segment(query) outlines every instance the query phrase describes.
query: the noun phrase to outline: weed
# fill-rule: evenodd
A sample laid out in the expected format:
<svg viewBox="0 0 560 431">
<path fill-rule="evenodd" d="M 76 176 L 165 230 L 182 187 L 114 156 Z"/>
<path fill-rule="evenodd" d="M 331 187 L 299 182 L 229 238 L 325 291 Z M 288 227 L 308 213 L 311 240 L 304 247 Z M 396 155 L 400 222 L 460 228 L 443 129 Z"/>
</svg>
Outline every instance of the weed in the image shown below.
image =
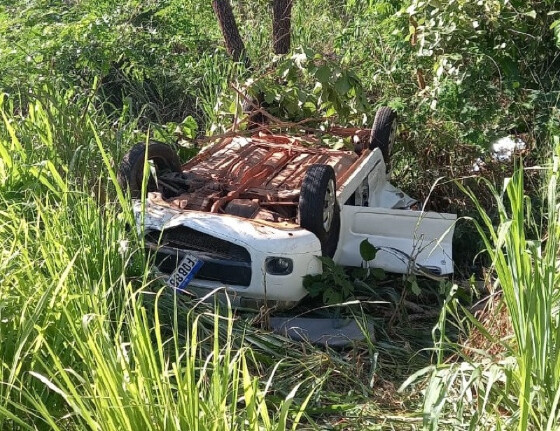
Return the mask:
<svg viewBox="0 0 560 431">
<path fill-rule="evenodd" d="M 542 220 L 536 220 L 532 215 L 531 201 L 524 193 L 523 170 L 518 167 L 512 178 L 505 182 L 503 194 L 498 193 L 492 185 L 487 183 L 497 203 L 499 216 L 498 226 L 487 216 L 473 192 L 463 189 L 479 210 L 483 223 L 474 222 L 485 245 L 496 279 L 493 289 L 501 292 L 511 325 L 513 338 L 496 339 L 469 313 L 458 305 L 451 290 L 438 325 L 435 329 L 438 363 L 422 372 L 430 374 L 424 400 L 424 425 L 435 430 L 440 420 L 447 417 L 447 400 L 454 399 L 453 413 L 457 426 L 469 425 L 497 426 L 525 430 L 534 427 L 538 429 L 556 429 L 558 425 L 557 405 L 560 383 L 558 346 L 558 322 L 556 310 L 558 306 L 558 281 L 557 264 L 558 234 L 557 181 L 560 150 L 558 138 L 554 138 L 557 150 L 552 165 L 548 167 L 547 187 L 544 192 L 545 210 Z M 475 327 L 492 342 L 501 344 L 506 352 L 504 357 L 497 361 L 485 355 L 483 361 L 475 362 L 464 356 L 462 362 L 448 364 L 443 361 L 442 346 L 448 344 L 445 334 L 446 312 L 466 315 L 468 324 Z M 535 239 L 529 239 L 529 233 L 539 233 Z"/>
</svg>

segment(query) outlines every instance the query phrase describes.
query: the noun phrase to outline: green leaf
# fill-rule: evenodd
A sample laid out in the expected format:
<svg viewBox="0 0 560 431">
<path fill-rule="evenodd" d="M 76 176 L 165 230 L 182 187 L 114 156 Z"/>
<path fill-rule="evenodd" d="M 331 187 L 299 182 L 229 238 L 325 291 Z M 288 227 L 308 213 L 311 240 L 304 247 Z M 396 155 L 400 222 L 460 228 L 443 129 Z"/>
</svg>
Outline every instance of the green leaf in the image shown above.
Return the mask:
<svg viewBox="0 0 560 431">
<path fill-rule="evenodd" d="M 329 117 L 333 116 L 337 114 L 337 111 L 334 106 L 330 106 L 327 110 L 325 114 L 325 117 Z"/>
<path fill-rule="evenodd" d="M 317 109 L 315 103 L 311 102 L 312 101 L 308 101 L 303 104 L 303 109 L 308 112 L 312 114 L 312 113 L 316 112 Z"/>
<path fill-rule="evenodd" d="M 348 77 L 347 77 L 343 75 L 336 81 L 334 85 L 336 92 L 340 95 L 346 95 L 350 89 L 351 87 Z"/>
<path fill-rule="evenodd" d="M 371 244 L 367 239 L 364 239 L 360 244 L 360 254 L 363 260 L 367 262 L 373 260 L 376 256 L 378 249 Z"/>
<path fill-rule="evenodd" d="M 237 111 L 238 106 L 236 102 L 237 101 L 232 101 L 229 106 L 227 112 L 231 114 L 235 114 Z"/>
<path fill-rule="evenodd" d="M 352 278 L 357 279 L 365 279 L 368 275 L 369 271 L 368 268 L 354 268 L 351 270 L 351 274 Z"/>
<path fill-rule="evenodd" d="M 180 126 L 180 129 L 183 135 L 188 138 L 192 139 L 196 138 L 197 130 L 198 130 L 198 126 L 195 119 L 191 116 L 189 114 L 182 122 Z"/>
<path fill-rule="evenodd" d="M 407 283 L 410 290 L 414 295 L 418 296 L 421 294 L 421 290 L 419 286 L 415 275 L 410 275 L 407 280 Z"/>
<path fill-rule="evenodd" d="M 336 265 L 333 260 L 333 259 L 327 256 L 316 256 L 321 262 L 323 264 L 323 268 L 333 269 L 337 266 Z"/>
<path fill-rule="evenodd" d="M 329 288 L 324 292 L 323 297 L 323 302 L 328 305 L 330 305 L 337 304 L 342 302 L 342 297 L 341 293 L 332 288 Z"/>
<path fill-rule="evenodd" d="M 380 268 L 371 268 L 370 271 L 370 277 L 372 277 L 377 280 L 383 280 L 386 278 L 386 274 L 384 270 Z"/>
<path fill-rule="evenodd" d="M 327 66 L 322 66 L 317 69 L 317 70 L 315 74 L 315 78 L 322 84 L 326 84 L 330 81 L 331 75 L 331 71 L 329 67 Z"/>
<path fill-rule="evenodd" d="M 268 91 L 264 92 L 264 100 L 269 104 L 273 103 L 276 98 L 276 93 L 271 91 Z"/>
<path fill-rule="evenodd" d="M 318 296 L 325 291 L 325 285 L 320 281 L 315 281 L 309 286 L 305 286 L 308 292 L 311 297 L 316 297 Z"/>
<path fill-rule="evenodd" d="M 349 298 L 353 296 L 354 290 L 354 284 L 351 282 L 346 278 L 347 279 L 342 280 L 341 284 L 342 290 L 342 297 L 345 299 Z"/>
<path fill-rule="evenodd" d="M 551 24 L 550 28 L 553 29 L 555 38 L 555 42 L 558 47 L 560 48 L 560 20 L 556 20 Z"/>
<path fill-rule="evenodd" d="M 297 104 L 292 101 L 290 101 L 286 103 L 285 102 L 284 106 L 289 115 L 293 115 L 298 112 L 299 108 Z"/>
</svg>

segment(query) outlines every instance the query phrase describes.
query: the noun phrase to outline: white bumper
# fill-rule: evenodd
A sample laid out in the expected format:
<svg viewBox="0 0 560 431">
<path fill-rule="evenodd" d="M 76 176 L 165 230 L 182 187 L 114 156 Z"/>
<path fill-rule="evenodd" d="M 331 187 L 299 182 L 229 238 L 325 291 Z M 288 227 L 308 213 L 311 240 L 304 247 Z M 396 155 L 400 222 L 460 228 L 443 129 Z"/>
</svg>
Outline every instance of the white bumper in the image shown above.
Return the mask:
<svg viewBox="0 0 560 431">
<path fill-rule="evenodd" d="M 302 284 L 303 275 L 321 273 L 321 263 L 315 256 L 321 256 L 321 246 L 317 237 L 308 231 L 288 224 L 283 228 L 278 228 L 262 223 L 224 214 L 216 214 L 194 211 L 183 211 L 153 204 L 147 202 L 143 222 L 140 202 L 134 202 L 134 210 L 140 233 L 150 230 L 163 230 L 180 226 L 184 226 L 245 248 L 251 256 L 251 280 L 249 286 L 230 285 L 219 282 L 194 278 L 188 286 L 211 290 L 224 287 L 230 295 L 263 300 L 294 302 L 302 299 L 307 293 Z M 293 260 L 293 271 L 287 275 L 271 275 L 265 271 L 265 260 L 270 257 L 287 258 Z"/>
</svg>

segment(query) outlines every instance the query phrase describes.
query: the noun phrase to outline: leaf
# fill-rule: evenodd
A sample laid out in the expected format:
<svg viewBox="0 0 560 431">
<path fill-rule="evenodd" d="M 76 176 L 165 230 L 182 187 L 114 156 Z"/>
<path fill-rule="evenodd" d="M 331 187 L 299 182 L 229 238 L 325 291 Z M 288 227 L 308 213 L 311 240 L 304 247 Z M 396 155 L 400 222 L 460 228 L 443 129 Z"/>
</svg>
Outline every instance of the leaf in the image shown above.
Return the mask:
<svg viewBox="0 0 560 431">
<path fill-rule="evenodd" d="M 327 305 L 331 305 L 338 304 L 342 302 L 342 297 L 341 293 L 332 288 L 329 288 L 324 292 L 323 297 L 323 302 Z"/>
<path fill-rule="evenodd" d="M 370 277 L 372 277 L 377 280 L 383 280 L 386 278 L 386 274 L 384 270 L 380 268 L 371 268 L 370 271 Z"/>
<path fill-rule="evenodd" d="M 182 121 L 181 126 L 181 130 L 182 134 L 188 138 L 192 139 L 196 138 L 196 135 L 198 130 L 198 126 L 196 121 L 193 117 L 189 115 Z"/>
<path fill-rule="evenodd" d="M 300 89 L 296 89 L 297 94 L 297 98 L 300 103 L 303 104 L 306 102 L 307 98 L 307 93 L 304 91 Z"/>
<path fill-rule="evenodd" d="M 342 280 L 341 284 L 342 290 L 342 297 L 343 299 L 347 299 L 353 296 L 354 290 L 354 284 L 351 282 L 346 278 L 346 279 Z"/>
<path fill-rule="evenodd" d="M 264 94 L 264 99 L 266 103 L 271 104 L 275 101 L 276 97 L 276 93 L 271 91 L 265 91 Z"/>
<path fill-rule="evenodd" d="M 327 110 L 325 114 L 325 117 L 330 117 L 338 113 L 334 106 L 330 106 Z"/>
<path fill-rule="evenodd" d="M 364 239 L 360 244 L 360 254 L 363 260 L 367 262 L 373 260 L 376 256 L 378 249 L 371 244 L 368 240 L 369 239 Z"/>
<path fill-rule="evenodd" d="M 299 109 L 297 104 L 292 101 L 291 101 L 284 103 L 284 107 L 288 113 L 288 114 L 293 115 L 297 113 Z"/>
<path fill-rule="evenodd" d="M 416 276 L 412 275 L 410 276 L 409 276 L 407 280 L 409 289 L 414 295 L 418 296 L 421 294 L 421 290 L 419 286 L 417 281 Z"/>
<path fill-rule="evenodd" d="M 229 106 L 227 112 L 231 114 L 235 114 L 237 112 L 238 106 L 236 102 L 237 101 L 232 101 Z"/>
<path fill-rule="evenodd" d="M 333 269 L 337 266 L 336 265 L 333 260 L 333 259 L 327 256 L 316 256 L 320 261 L 323 265 L 323 268 Z"/>
<path fill-rule="evenodd" d="M 303 110 L 304 110 L 311 114 L 316 112 L 316 107 L 315 103 L 311 102 L 312 101 L 308 101 L 303 104 Z"/>
<path fill-rule="evenodd" d="M 346 95 L 350 89 L 351 87 L 348 77 L 347 77 L 343 75 L 336 81 L 334 85 L 336 92 L 340 95 Z"/>
<path fill-rule="evenodd" d="M 368 276 L 369 272 L 369 269 L 367 268 L 353 268 L 351 272 L 351 274 L 352 278 L 359 279 L 364 279 Z"/>
<path fill-rule="evenodd" d="M 555 37 L 555 41 L 556 45 L 560 48 L 560 20 L 557 20 L 553 22 L 550 27 L 554 32 Z"/>
<path fill-rule="evenodd" d="M 311 297 L 316 297 L 322 294 L 325 290 L 325 284 L 321 281 L 315 281 L 310 284 L 311 285 L 305 285 L 304 283 L 304 286 L 308 292 Z"/>
<path fill-rule="evenodd" d="M 329 67 L 327 66 L 320 66 L 315 73 L 315 78 L 322 84 L 326 84 L 330 81 L 331 75 L 331 71 Z"/>
</svg>

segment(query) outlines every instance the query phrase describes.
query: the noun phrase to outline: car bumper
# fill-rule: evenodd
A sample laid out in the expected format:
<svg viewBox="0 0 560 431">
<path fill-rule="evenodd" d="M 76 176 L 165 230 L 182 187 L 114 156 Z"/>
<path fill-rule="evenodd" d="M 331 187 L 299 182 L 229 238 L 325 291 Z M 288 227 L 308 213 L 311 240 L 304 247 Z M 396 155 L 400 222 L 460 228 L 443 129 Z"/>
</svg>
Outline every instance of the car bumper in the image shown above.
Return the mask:
<svg viewBox="0 0 560 431">
<path fill-rule="evenodd" d="M 194 211 L 183 211 L 164 206 L 147 203 L 143 216 L 140 202 L 136 202 L 133 207 L 140 232 L 146 234 L 147 245 L 156 253 L 156 263 L 160 263 L 160 270 L 168 274 L 177 264 L 185 253 L 191 253 L 206 262 L 196 277 L 191 282 L 187 288 L 197 292 L 202 292 L 224 288 L 234 301 L 238 298 L 284 302 L 296 302 L 303 298 L 307 293 L 302 284 L 304 275 L 321 273 L 321 263 L 315 256 L 321 256 L 321 246 L 317 237 L 308 231 L 289 224 L 274 225 L 223 214 L 212 214 Z M 174 229 L 185 229 L 196 237 L 196 241 L 206 249 L 202 251 L 200 247 L 187 241 L 162 246 L 157 239 L 159 232 L 173 232 Z M 266 264 L 267 258 L 283 258 L 292 260 L 293 268 L 288 275 L 274 275 L 267 272 Z"/>
</svg>

